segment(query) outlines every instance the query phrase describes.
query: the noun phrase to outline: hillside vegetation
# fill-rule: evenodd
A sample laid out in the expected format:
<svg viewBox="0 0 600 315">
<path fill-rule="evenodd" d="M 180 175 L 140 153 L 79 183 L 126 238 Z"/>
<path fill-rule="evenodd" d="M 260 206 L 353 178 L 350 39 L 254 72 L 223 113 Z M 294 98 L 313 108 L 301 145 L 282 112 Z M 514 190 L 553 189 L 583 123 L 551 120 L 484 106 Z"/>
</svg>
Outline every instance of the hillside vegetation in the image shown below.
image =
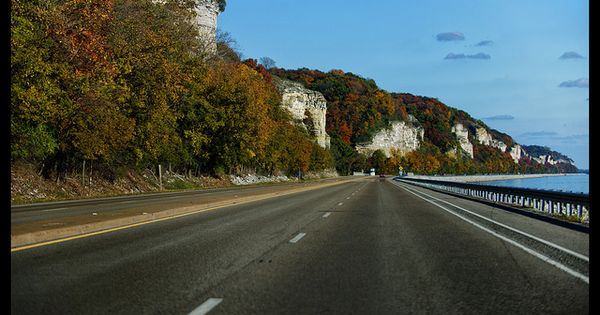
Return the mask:
<svg viewBox="0 0 600 315">
<path fill-rule="evenodd" d="M 48 178 L 59 178 L 73 169 L 80 169 L 85 161 L 99 173 L 109 177 L 119 177 L 130 169 L 154 169 L 158 163 L 185 174 L 223 174 L 247 171 L 269 174 L 294 174 L 299 171 L 320 170 L 334 167 L 330 152 L 313 143 L 304 129 L 290 124 L 288 114 L 279 107 L 281 100 L 265 69 L 252 60 L 242 62 L 225 41 L 219 43 L 219 56 L 207 55 L 197 37 L 198 31 L 192 21 L 191 1 L 168 1 L 163 5 L 147 0 L 56 1 L 52 0 L 28 1 L 12 0 L 11 27 L 11 161 L 26 161 L 39 165 L 42 174 Z"/>
<path fill-rule="evenodd" d="M 548 172 L 557 170 L 527 159 L 515 164 L 507 153 L 491 147 L 474 144 L 474 159 L 447 152 L 459 146 L 450 129 L 456 121 L 470 128 L 485 125 L 462 111 L 447 106 L 435 99 L 402 93 L 389 93 L 377 87 L 375 81 L 339 70 L 324 72 L 306 69 L 288 70 L 274 68 L 268 71 L 254 60 L 242 60 L 229 44 L 231 39 L 224 35 L 219 38 L 217 56 L 209 55 L 198 40 L 190 1 L 119 0 L 11 0 L 11 88 L 10 127 L 11 163 L 29 163 L 44 178 L 58 182 L 75 171 L 92 167 L 96 175 L 115 180 L 134 170 L 156 170 L 156 165 L 169 166 L 169 170 L 190 176 L 253 173 L 269 175 L 294 175 L 300 172 L 318 172 L 333 168 L 343 175 L 373 167 L 387 173 L 394 173 L 401 164 L 404 169 L 423 174 L 464 173 Z M 331 149 L 325 149 L 316 144 L 306 129 L 292 123 L 289 114 L 281 108 L 281 97 L 273 84 L 272 75 L 303 83 L 308 88 L 321 92 L 327 100 L 327 131 L 331 136 Z M 425 140 L 420 149 L 403 156 L 386 157 L 377 152 L 371 156 L 360 155 L 353 146 L 367 140 L 394 120 L 408 121 L 410 114 L 425 128 Z M 508 145 L 513 143 L 509 136 L 490 130 Z"/>
<path fill-rule="evenodd" d="M 332 70 L 328 72 L 306 69 L 289 70 L 276 68 L 269 70 L 275 75 L 303 83 L 307 88 L 322 92 L 328 102 L 327 131 L 331 135 L 332 149 L 338 170 L 344 173 L 374 167 L 385 173 L 397 173 L 398 166 L 416 173 L 431 174 L 516 173 L 576 172 L 577 168 L 571 164 L 543 165 L 526 156 L 515 163 L 508 152 L 503 152 L 497 148 L 481 144 L 474 137 L 476 128 L 485 128 L 492 137 L 501 141 L 509 148 L 517 143 L 508 135 L 490 128 L 480 120 L 474 119 L 467 112 L 447 106 L 435 98 L 414 95 L 406 93 L 390 93 L 379 88 L 374 81 L 343 70 Z M 352 148 L 358 144 L 369 140 L 379 130 L 388 126 L 391 121 L 409 121 L 409 116 L 413 116 L 424 129 L 424 140 L 419 149 L 403 156 L 395 155 L 386 158 L 381 152 L 376 152 L 370 157 L 362 156 Z M 462 154 L 449 154 L 449 152 L 462 152 L 456 136 L 451 130 L 457 122 L 469 129 L 469 140 L 473 145 L 473 159 Z M 536 155 L 540 152 L 532 150 Z"/>
</svg>

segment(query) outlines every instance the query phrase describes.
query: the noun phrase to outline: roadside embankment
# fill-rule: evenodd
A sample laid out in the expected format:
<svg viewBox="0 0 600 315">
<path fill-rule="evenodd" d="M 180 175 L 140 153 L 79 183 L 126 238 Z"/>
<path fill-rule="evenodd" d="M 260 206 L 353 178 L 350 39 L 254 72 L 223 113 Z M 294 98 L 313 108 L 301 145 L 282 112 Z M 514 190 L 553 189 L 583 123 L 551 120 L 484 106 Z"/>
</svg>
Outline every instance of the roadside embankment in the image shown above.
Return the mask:
<svg viewBox="0 0 600 315">
<path fill-rule="evenodd" d="M 235 175 L 217 175 L 213 176 L 197 174 L 180 174 L 170 171 L 168 167 L 162 170 L 160 176 L 157 169 L 135 169 L 121 170 L 119 174 L 107 175 L 107 170 L 102 170 L 97 167 L 93 169 L 89 166 L 85 174 L 75 171 L 48 178 L 43 176 L 39 166 L 30 163 L 16 162 L 11 165 L 11 205 L 45 202 L 126 196 L 173 191 L 178 191 L 206 189 L 276 183 L 304 183 L 295 177 L 289 177 L 281 175 L 263 176 L 251 173 Z M 301 177 L 305 180 L 317 180 L 327 178 L 335 178 L 339 176 L 335 169 L 316 172 L 308 172 Z"/>
</svg>

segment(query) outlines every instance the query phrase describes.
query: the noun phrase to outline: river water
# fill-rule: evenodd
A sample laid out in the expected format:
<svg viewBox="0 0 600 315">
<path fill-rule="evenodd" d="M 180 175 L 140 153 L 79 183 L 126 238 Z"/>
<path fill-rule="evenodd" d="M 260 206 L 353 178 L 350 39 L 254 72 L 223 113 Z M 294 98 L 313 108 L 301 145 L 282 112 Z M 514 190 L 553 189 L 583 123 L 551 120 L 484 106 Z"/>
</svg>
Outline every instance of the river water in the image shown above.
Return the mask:
<svg viewBox="0 0 600 315">
<path fill-rule="evenodd" d="M 572 174 L 574 175 L 554 176 L 550 176 L 535 178 L 531 178 L 493 181 L 479 182 L 477 184 L 498 186 L 507 187 L 528 188 L 550 190 L 561 191 L 566 192 L 587 193 L 589 194 L 589 174 Z"/>
</svg>

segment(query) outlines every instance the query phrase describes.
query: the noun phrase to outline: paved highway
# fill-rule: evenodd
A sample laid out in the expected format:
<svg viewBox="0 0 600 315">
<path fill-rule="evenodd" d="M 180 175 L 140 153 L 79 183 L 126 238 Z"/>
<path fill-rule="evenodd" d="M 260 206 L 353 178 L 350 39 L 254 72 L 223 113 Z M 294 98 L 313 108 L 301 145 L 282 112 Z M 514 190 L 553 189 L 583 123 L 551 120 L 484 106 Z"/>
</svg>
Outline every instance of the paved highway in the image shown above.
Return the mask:
<svg viewBox="0 0 600 315">
<path fill-rule="evenodd" d="M 69 241 L 11 252 L 11 314 L 220 314 L 310 314 L 325 313 L 348 314 L 475 314 L 504 313 L 517 314 L 550 313 L 589 314 L 589 235 L 559 227 L 473 202 L 386 180 L 366 178 L 361 180 L 249 203 L 227 207 Z"/>
<path fill-rule="evenodd" d="M 338 177 L 313 181 L 305 183 L 283 183 L 247 186 L 243 186 L 172 192 L 152 193 L 91 199 L 45 202 L 11 206 L 11 225 L 18 226 L 34 222 L 42 222 L 73 217 L 95 213 L 99 215 L 116 216 L 123 212 L 129 215 L 132 209 L 143 209 L 149 212 L 155 209 L 162 209 L 169 207 L 185 206 L 241 197 L 287 190 L 300 187 L 308 187 L 322 184 L 333 183 L 350 179 L 352 177 Z"/>
</svg>

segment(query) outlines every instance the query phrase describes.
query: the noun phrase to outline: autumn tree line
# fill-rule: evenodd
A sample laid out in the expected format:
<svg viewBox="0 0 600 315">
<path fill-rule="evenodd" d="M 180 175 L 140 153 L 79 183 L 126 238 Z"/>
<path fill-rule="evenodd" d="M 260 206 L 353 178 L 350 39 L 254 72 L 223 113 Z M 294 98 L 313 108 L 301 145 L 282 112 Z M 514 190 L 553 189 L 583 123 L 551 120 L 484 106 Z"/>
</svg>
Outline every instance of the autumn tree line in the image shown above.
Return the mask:
<svg viewBox="0 0 600 315">
<path fill-rule="evenodd" d="M 354 170 L 366 170 L 372 167 L 381 173 L 397 174 L 400 166 L 405 171 L 421 174 L 463 174 L 576 172 L 577 168 L 571 164 L 543 165 L 527 157 L 522 158 L 516 164 L 509 153 L 496 148 L 479 144 L 474 137 L 476 127 L 484 127 L 497 139 L 502 140 L 509 148 L 515 143 L 510 136 L 488 127 L 482 121 L 472 118 L 468 113 L 445 105 L 437 99 L 404 93 L 389 93 L 379 88 L 374 81 L 349 72 L 334 69 L 328 72 L 306 69 L 289 70 L 274 68 L 269 71 L 278 76 L 302 83 L 305 87 L 322 92 L 328 103 L 326 129 L 331 138 L 331 147 L 335 160 L 337 170 L 344 174 L 349 174 Z M 354 149 L 355 145 L 370 141 L 376 132 L 387 126 L 392 121 L 411 121 L 410 116 L 414 117 L 419 125 L 424 129 L 424 140 L 419 149 L 403 155 L 398 151 L 392 151 L 388 158 L 380 149 L 369 156 L 361 155 Z M 462 123 L 469 131 L 469 140 L 473 145 L 473 159 L 464 153 L 452 129 L 456 123 Z"/>
<path fill-rule="evenodd" d="M 197 37 L 198 31 L 193 21 L 193 1 L 171 0 L 161 4 L 148 0 L 11 0 L 11 162 L 26 161 L 38 164 L 43 174 L 53 176 L 79 168 L 84 161 L 112 177 L 131 169 L 153 168 L 159 164 L 189 174 L 227 174 L 246 171 L 268 174 L 295 174 L 299 171 L 318 171 L 335 167 L 330 151 L 317 146 L 305 129 L 289 123 L 290 117 L 280 106 L 281 98 L 271 81 L 270 74 L 254 60 L 241 61 L 238 54 L 230 46 L 230 36 L 219 36 L 217 56 L 209 55 Z"/>
<path fill-rule="evenodd" d="M 380 172 L 395 173 L 399 166 L 416 173 L 493 173 L 549 171 L 531 160 L 515 164 L 508 154 L 492 148 L 476 145 L 474 160 L 459 154 L 452 156 L 446 153 L 459 145 L 449 129 L 456 120 L 468 124 L 474 120 L 465 113 L 448 107 L 435 99 L 387 92 L 378 88 L 373 80 L 338 70 L 327 72 L 306 69 L 286 70 L 269 65 L 267 69 L 253 59 L 241 60 L 228 33 L 220 34 L 217 40 L 217 56 L 209 54 L 200 40 L 194 22 L 193 0 L 11 0 L 11 85 L 10 129 L 11 162 L 24 161 L 38 165 L 41 173 L 49 179 L 79 168 L 84 162 L 110 177 L 118 177 L 128 170 L 152 168 L 160 164 L 190 175 L 207 174 L 219 175 L 249 171 L 258 173 L 295 175 L 299 172 L 320 171 L 335 167 L 342 176 L 375 166 Z M 324 149 L 315 143 L 306 129 L 292 123 L 289 114 L 280 107 L 281 99 L 272 81 L 273 75 L 301 82 L 308 88 L 323 93 L 328 102 L 327 131 L 331 136 L 331 149 Z M 403 156 L 396 154 L 386 158 L 381 151 L 367 157 L 356 152 L 354 145 L 369 140 L 375 132 L 393 120 L 407 120 L 409 115 L 415 116 L 425 129 L 425 141 L 419 150 Z M 220 8 L 225 9 L 225 1 L 220 0 Z"/>
</svg>

